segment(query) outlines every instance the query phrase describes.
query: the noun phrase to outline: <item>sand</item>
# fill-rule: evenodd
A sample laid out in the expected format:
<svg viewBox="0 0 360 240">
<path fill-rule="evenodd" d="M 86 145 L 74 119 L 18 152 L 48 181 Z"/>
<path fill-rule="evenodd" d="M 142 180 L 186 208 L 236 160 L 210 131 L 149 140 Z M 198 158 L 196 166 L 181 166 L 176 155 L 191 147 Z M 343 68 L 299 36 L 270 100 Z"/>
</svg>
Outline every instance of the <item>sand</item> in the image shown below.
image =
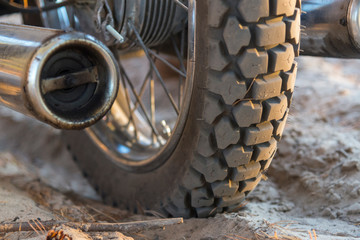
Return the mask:
<svg viewBox="0 0 360 240">
<path fill-rule="evenodd" d="M 268 180 L 261 182 L 257 189 L 249 197 L 246 207 L 239 212 L 220 214 L 208 219 L 188 219 L 182 224 L 155 230 L 124 234 L 135 239 L 312 239 L 333 239 L 360 239 L 360 67 L 360 61 L 304 57 L 300 57 L 298 78 L 291 111 L 285 133 L 277 154 L 268 173 Z M 67 151 L 61 137 L 61 132 L 29 118 L 0 107 L 0 223 L 26 221 L 37 218 L 46 220 L 122 222 L 157 218 L 149 216 L 134 215 L 122 209 L 116 209 L 102 204 L 99 197 L 83 177 Z M 13 239 L 44 239 L 44 233 L 24 233 L 0 234 L 0 238 Z M 102 233 L 91 234 L 79 233 L 78 238 L 87 236 L 96 239 L 129 239 L 120 234 L 111 235 Z"/>
</svg>

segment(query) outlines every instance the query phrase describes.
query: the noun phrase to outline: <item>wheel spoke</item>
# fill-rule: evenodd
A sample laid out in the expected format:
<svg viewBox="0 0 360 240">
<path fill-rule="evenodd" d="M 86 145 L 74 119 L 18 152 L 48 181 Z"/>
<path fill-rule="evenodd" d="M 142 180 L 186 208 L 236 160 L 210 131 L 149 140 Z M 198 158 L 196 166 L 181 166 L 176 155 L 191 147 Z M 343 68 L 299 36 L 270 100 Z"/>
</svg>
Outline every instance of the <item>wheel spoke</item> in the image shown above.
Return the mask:
<svg viewBox="0 0 360 240">
<path fill-rule="evenodd" d="M 140 89 L 140 92 L 139 94 L 140 100 L 145 92 L 146 87 L 150 77 L 150 71 L 149 71 L 144 79 L 144 80 Z M 138 99 L 135 99 L 134 107 L 131 110 L 131 114 L 133 114 L 135 112 L 139 105 L 139 103 Z"/>
<path fill-rule="evenodd" d="M 173 47 L 178 58 L 180 63 L 181 70 L 186 73 L 186 70 L 183 61 L 184 46 L 185 30 L 183 30 L 181 34 L 181 41 L 180 52 L 176 44 L 176 42 L 172 35 L 171 38 L 171 39 L 173 46 Z M 183 97 L 183 78 L 181 75 L 179 78 L 179 91 L 178 96 L 179 108 L 181 108 L 181 104 Z M 186 75 L 184 78 L 186 79 Z"/>
<path fill-rule="evenodd" d="M 148 114 L 139 96 L 136 92 L 134 86 L 130 80 L 123 67 L 119 62 L 120 73 L 121 72 L 126 81 L 129 85 L 131 89 L 133 94 L 139 103 L 140 107 L 141 108 L 148 123 L 156 137 L 159 141 L 159 137 L 160 135 L 156 128 L 152 123 L 151 119 Z M 160 140 L 159 142 L 161 142 Z"/>
<path fill-rule="evenodd" d="M 122 71 L 120 71 L 121 79 L 121 81 L 124 87 L 126 100 L 127 102 L 129 113 L 130 114 L 128 123 L 126 125 L 127 129 L 129 126 L 130 122 L 132 122 L 134 127 L 134 131 L 135 139 L 136 141 L 138 138 L 137 128 L 136 125 L 133 113 L 131 110 L 131 104 L 130 106 L 131 100 L 129 95 L 129 91 L 126 83 L 125 82 L 125 78 Z"/>
<path fill-rule="evenodd" d="M 177 4 L 181 7 L 187 11 L 188 11 L 188 7 L 184 4 L 178 0 L 174 0 L 176 4 Z"/>
<path fill-rule="evenodd" d="M 139 98 L 142 99 L 143 95 L 145 92 L 147 84 L 150 78 L 152 73 L 151 72 L 151 68 L 150 68 L 147 74 L 144 79 L 140 89 Z M 135 99 L 134 107 L 132 108 L 131 113 L 133 114 L 135 112 L 139 105 L 139 103 L 138 99 Z M 154 61 L 156 61 L 155 58 Z M 130 123 L 130 118 L 129 121 Z"/>
<path fill-rule="evenodd" d="M 171 69 L 176 72 L 183 77 L 187 78 L 186 77 L 186 73 L 184 73 L 184 72 L 177 68 L 165 59 L 166 58 L 161 57 L 161 56 L 150 49 L 148 49 L 149 53 L 158 59 L 166 65 Z"/>
<path fill-rule="evenodd" d="M 180 65 L 181 69 L 180 71 L 184 74 L 180 75 L 183 76 L 185 79 L 186 77 L 186 70 L 183 61 L 183 49 L 181 50 L 179 50 L 178 45 L 177 47 L 176 42 L 173 36 L 171 36 L 171 39 L 174 50 L 179 60 Z M 181 47 L 182 49 L 184 44 L 183 37 L 183 32 L 181 35 Z"/>
<path fill-rule="evenodd" d="M 156 122 L 155 113 L 155 93 L 154 80 L 153 75 L 151 72 L 150 87 L 150 101 L 151 113 L 151 117 L 152 123 L 154 126 Z M 155 142 L 155 139 L 153 135 L 153 142 Z"/>
<path fill-rule="evenodd" d="M 148 50 L 141 38 L 138 32 L 134 26 L 130 21 L 129 24 L 129 25 L 135 34 L 138 41 L 138 42 L 143 49 L 156 75 L 162 86 L 174 109 L 177 114 L 178 116 L 179 114 L 179 110 L 171 94 L 167 88 L 164 81 L 161 76 Z"/>
</svg>

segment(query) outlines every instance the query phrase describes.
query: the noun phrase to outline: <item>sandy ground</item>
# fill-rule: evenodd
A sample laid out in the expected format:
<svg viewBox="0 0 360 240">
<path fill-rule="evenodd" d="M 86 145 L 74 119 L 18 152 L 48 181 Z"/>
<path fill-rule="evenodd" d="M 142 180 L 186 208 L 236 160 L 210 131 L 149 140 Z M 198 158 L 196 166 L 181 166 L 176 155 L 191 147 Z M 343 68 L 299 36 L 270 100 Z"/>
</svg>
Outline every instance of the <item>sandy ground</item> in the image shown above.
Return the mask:
<svg viewBox="0 0 360 240">
<path fill-rule="evenodd" d="M 188 219 L 182 224 L 155 230 L 124 234 L 135 239 L 315 239 L 315 231 L 317 239 L 360 239 L 360 73 L 360 60 L 345 60 L 299 57 L 299 72 L 292 110 L 283 139 L 279 147 L 278 153 L 268 174 L 269 179 L 261 183 L 251 195 L 245 208 L 235 213 L 221 214 L 209 219 Z M 32 219 L 48 220 L 122 222 L 156 218 L 149 216 L 133 215 L 125 211 L 103 205 L 95 192 L 84 179 L 65 148 L 59 131 L 9 110 L 0 107 L 0 224 L 6 222 L 25 222 Z M 41 231 L 6 234 L 0 233 L 0 239 L 46 239 Z M 98 233 L 91 236 L 95 239 L 122 239 L 117 236 L 108 236 Z"/>
</svg>

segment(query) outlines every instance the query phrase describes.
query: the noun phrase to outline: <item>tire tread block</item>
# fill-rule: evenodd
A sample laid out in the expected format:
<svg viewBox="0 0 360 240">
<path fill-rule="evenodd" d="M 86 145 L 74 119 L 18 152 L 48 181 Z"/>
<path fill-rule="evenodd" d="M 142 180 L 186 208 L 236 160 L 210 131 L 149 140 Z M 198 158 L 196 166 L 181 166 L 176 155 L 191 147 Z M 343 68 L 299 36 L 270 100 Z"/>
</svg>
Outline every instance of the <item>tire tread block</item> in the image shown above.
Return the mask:
<svg viewBox="0 0 360 240">
<path fill-rule="evenodd" d="M 248 146 L 254 145 L 270 141 L 272 136 L 273 131 L 273 127 L 271 123 L 269 122 L 264 122 L 266 123 L 262 123 L 255 126 L 257 127 L 250 127 L 245 130 L 244 143 Z"/>
<path fill-rule="evenodd" d="M 297 2 L 297 0 L 271 0 L 271 13 L 275 15 L 283 15 L 290 16 L 294 13 Z"/>
<path fill-rule="evenodd" d="M 230 119 L 226 117 L 224 117 L 217 123 L 214 129 L 215 133 L 216 142 L 219 149 L 223 149 L 227 148 L 230 144 L 235 144 L 239 141 L 240 137 L 240 130 L 233 126 L 233 125 Z"/>
<path fill-rule="evenodd" d="M 275 136 L 279 138 L 282 136 L 287 120 L 288 116 L 288 111 L 287 111 L 282 119 L 277 121 L 273 121 L 274 131 L 274 136 Z"/>
<path fill-rule="evenodd" d="M 264 111 L 263 116 L 263 120 L 266 121 L 279 120 L 283 118 L 287 110 L 288 106 L 288 100 L 286 96 L 282 94 L 282 95 L 267 100 L 263 102 Z"/>
<path fill-rule="evenodd" d="M 275 45 L 280 44 L 285 42 L 286 34 L 286 24 L 282 21 L 278 22 L 276 22 L 264 24 L 257 24 L 255 28 L 256 41 L 256 45 L 260 47 Z"/>
<path fill-rule="evenodd" d="M 238 6 L 237 6 L 239 11 L 246 22 L 257 22 L 260 18 L 269 16 L 270 8 L 269 4 L 269 0 L 239 0 Z"/>
<path fill-rule="evenodd" d="M 291 70 L 291 68 L 293 64 L 295 56 L 294 49 L 293 45 L 289 43 L 284 43 L 274 48 L 269 50 L 269 70 L 273 72 L 282 71 L 286 71 L 284 72 Z"/>
<path fill-rule="evenodd" d="M 253 157 L 252 159 L 257 162 L 269 159 L 275 152 L 277 147 L 277 142 L 273 137 L 269 142 L 261 144 L 254 146 L 254 152 Z"/>
<path fill-rule="evenodd" d="M 282 84 L 282 80 L 280 76 L 276 75 L 277 76 L 269 75 L 259 79 L 255 79 L 254 83 L 253 84 L 251 93 L 252 99 L 257 100 L 262 100 L 271 98 L 280 95 Z"/>
<path fill-rule="evenodd" d="M 205 188 L 200 188 L 196 189 L 193 189 L 191 192 L 191 203 L 192 207 L 198 208 L 203 207 L 207 207 L 211 206 L 214 202 L 214 199 Z"/>
<path fill-rule="evenodd" d="M 200 173 L 199 173 L 195 170 L 191 168 L 184 174 L 182 184 L 182 186 L 189 190 L 200 187 L 204 185 L 204 182 Z"/>
<path fill-rule="evenodd" d="M 209 6 L 209 12 L 211 12 L 208 17 L 208 23 L 210 27 L 212 27 L 216 28 L 220 27 L 223 19 L 224 19 L 225 15 L 229 8 L 223 1 L 214 1 L 212 5 L 211 3 Z"/>
<path fill-rule="evenodd" d="M 223 37 L 225 41 L 228 51 L 231 55 L 237 55 L 242 48 L 248 45 L 249 45 L 251 38 L 251 34 L 249 28 L 240 24 L 236 17 L 230 17 L 227 22 L 223 33 Z M 238 39 L 235 42 L 234 39 Z"/>
<path fill-rule="evenodd" d="M 220 198 L 218 206 L 220 207 L 224 207 L 237 206 L 245 200 L 245 194 L 243 193 L 237 192 L 236 194 L 232 196 L 228 196 Z"/>
<path fill-rule="evenodd" d="M 257 176 L 258 175 L 261 168 L 261 164 L 258 162 L 253 162 L 253 163 L 243 166 L 241 166 L 233 170 L 232 177 L 231 176 L 232 181 L 237 182 L 245 181 L 245 180 L 253 178 Z"/>
<path fill-rule="evenodd" d="M 274 153 L 269 159 L 265 160 L 264 160 L 260 162 L 262 167 L 261 170 L 262 171 L 266 171 L 269 167 L 274 157 L 275 153 L 274 151 Z"/>
<path fill-rule="evenodd" d="M 241 72 L 245 78 L 256 78 L 259 74 L 263 74 L 267 73 L 268 69 L 268 62 L 269 60 L 267 52 L 263 51 L 259 51 L 255 48 L 250 48 L 252 49 L 247 49 L 243 52 L 239 58 L 237 63 L 239 67 Z"/>
<path fill-rule="evenodd" d="M 230 147 L 223 151 L 224 157 L 227 163 L 228 167 L 233 168 L 243 165 L 248 164 L 250 161 L 252 157 L 253 151 L 253 149 L 248 147 L 244 147 L 239 145 L 234 145 Z"/>
<path fill-rule="evenodd" d="M 292 66 L 290 71 L 284 72 L 281 74 L 283 81 L 282 87 L 282 91 L 289 91 L 293 92 L 294 91 L 296 78 L 298 65 L 296 61 Z"/>
<path fill-rule="evenodd" d="M 210 79 L 212 80 L 208 87 L 211 92 L 221 95 L 225 103 L 225 104 L 232 105 L 236 100 L 244 98 L 245 95 L 247 91 L 247 88 L 245 82 L 237 78 L 234 72 L 227 72 L 221 77 L 220 81 L 216 79 Z"/>
<path fill-rule="evenodd" d="M 215 158 L 216 157 L 213 157 L 209 158 L 205 158 L 199 159 L 198 157 L 197 161 L 194 161 L 193 166 L 197 171 L 204 175 L 206 182 L 210 183 L 223 180 L 227 177 L 228 173 L 228 169 L 227 167 L 222 165 L 219 159 Z"/>
<path fill-rule="evenodd" d="M 301 11 L 300 9 L 296 9 L 295 12 L 295 14 L 291 17 L 285 19 L 286 27 L 286 38 L 293 41 L 294 44 L 299 44 L 300 40 L 301 24 Z"/>
<path fill-rule="evenodd" d="M 215 97 L 208 94 L 205 97 L 204 104 L 203 117 L 206 122 L 210 124 L 212 124 L 217 117 L 223 112 L 223 108 L 220 102 L 221 100 Z"/>
<path fill-rule="evenodd" d="M 197 217 L 201 218 L 205 218 L 211 216 L 215 216 L 217 212 L 218 213 L 219 213 L 223 211 L 223 209 L 218 207 L 200 207 L 202 208 L 198 208 L 194 209 L 196 210 Z"/>
<path fill-rule="evenodd" d="M 216 148 L 212 145 L 214 145 L 212 141 L 210 133 L 206 133 L 205 131 L 202 131 L 199 136 L 198 138 L 197 151 L 199 154 L 205 157 L 209 157 L 213 155 L 216 151 Z"/>
<path fill-rule="evenodd" d="M 229 180 L 227 181 L 215 182 L 211 184 L 211 186 L 213 193 L 216 198 L 218 198 L 226 196 L 231 196 L 235 194 L 238 190 L 239 186 L 239 184 L 240 183 Z"/>
<path fill-rule="evenodd" d="M 221 44 L 222 43 L 218 40 L 210 40 L 209 43 L 209 67 L 214 70 L 218 71 L 222 71 L 229 63 L 230 62 L 227 58 L 223 52 Z"/>
<path fill-rule="evenodd" d="M 263 108 L 261 104 L 254 101 L 241 101 L 241 102 L 234 106 L 232 112 L 235 119 L 239 127 L 248 127 L 254 124 L 257 124 L 261 122 Z"/>
<path fill-rule="evenodd" d="M 241 190 L 238 190 L 242 193 L 245 193 L 246 194 L 250 192 L 258 185 L 262 178 L 262 173 L 259 173 L 255 178 L 248 180 L 244 181 L 244 184 Z"/>
<path fill-rule="evenodd" d="M 191 216 L 191 210 L 188 208 L 177 208 L 177 207 L 170 204 L 163 207 L 167 213 L 168 212 L 171 216 L 175 217 L 179 217 L 190 218 Z"/>
</svg>

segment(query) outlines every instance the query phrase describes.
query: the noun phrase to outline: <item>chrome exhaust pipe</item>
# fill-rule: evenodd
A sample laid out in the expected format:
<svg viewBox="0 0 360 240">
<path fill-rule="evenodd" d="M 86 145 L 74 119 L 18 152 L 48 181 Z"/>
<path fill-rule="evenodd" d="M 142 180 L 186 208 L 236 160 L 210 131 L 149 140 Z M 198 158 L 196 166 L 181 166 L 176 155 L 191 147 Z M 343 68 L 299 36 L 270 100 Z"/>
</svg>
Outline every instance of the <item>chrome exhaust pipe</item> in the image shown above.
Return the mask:
<svg viewBox="0 0 360 240">
<path fill-rule="evenodd" d="M 88 35 L 74 32 L 68 33 L 61 31 L 20 25 L 0 24 L 0 104 L 49 124 L 55 127 L 65 129 L 83 129 L 93 124 L 103 117 L 110 108 L 116 97 L 118 86 L 118 79 L 119 71 L 115 60 L 112 54 L 105 45 Z"/>
<path fill-rule="evenodd" d="M 351 58 L 360 58 L 360 0 L 302 0 L 302 7 L 303 13 L 301 18 L 302 24 L 305 28 L 301 37 L 301 43 L 302 55 L 307 55 L 328 57 Z"/>
</svg>

